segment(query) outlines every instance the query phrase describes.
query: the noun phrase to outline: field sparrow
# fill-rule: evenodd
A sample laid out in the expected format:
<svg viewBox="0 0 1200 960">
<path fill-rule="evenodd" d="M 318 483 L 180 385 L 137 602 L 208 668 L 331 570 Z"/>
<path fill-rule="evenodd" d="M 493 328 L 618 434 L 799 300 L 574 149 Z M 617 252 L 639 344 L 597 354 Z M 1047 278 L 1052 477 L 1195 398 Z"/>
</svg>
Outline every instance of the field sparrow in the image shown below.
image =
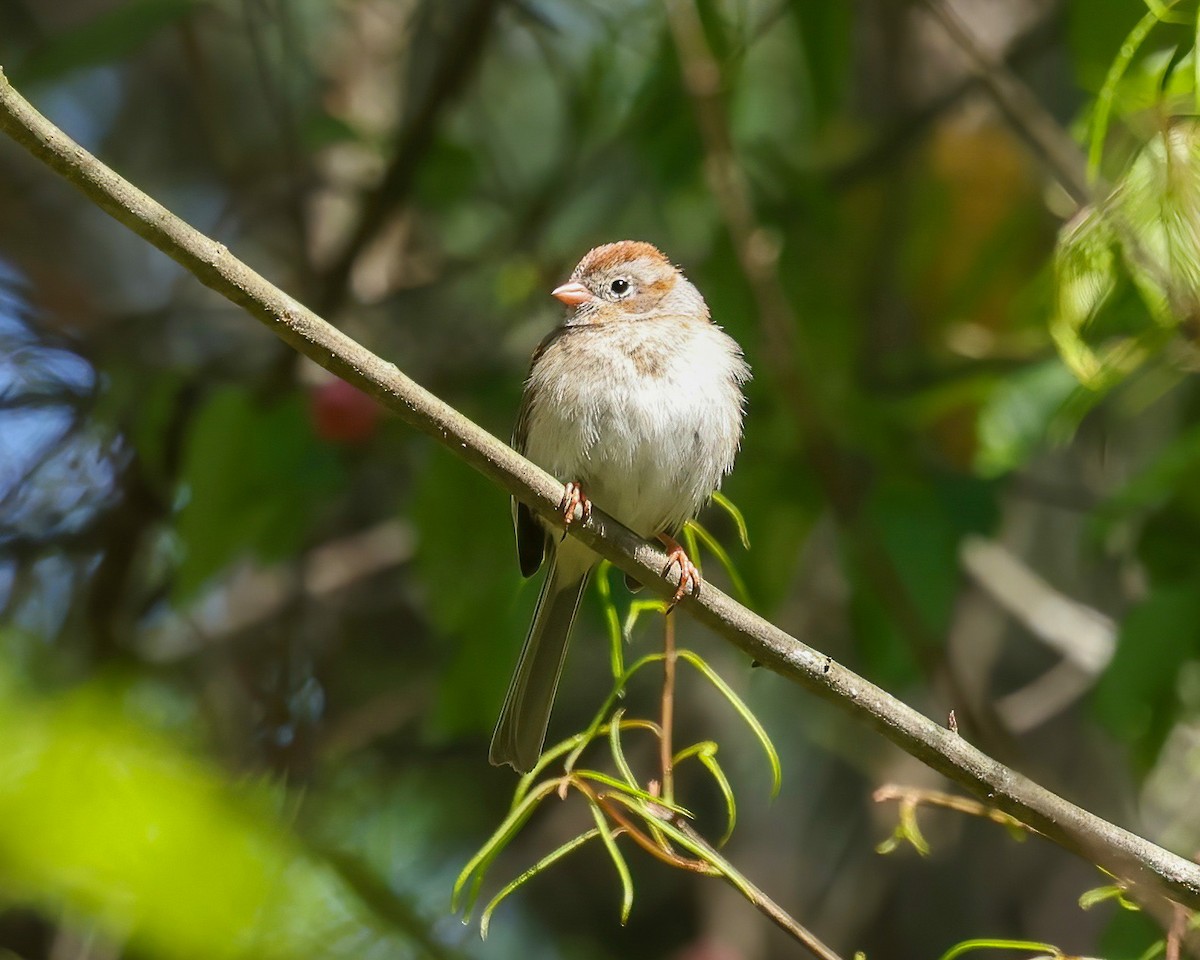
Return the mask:
<svg viewBox="0 0 1200 960">
<path fill-rule="evenodd" d="M 581 261 L 568 281 L 551 294 L 571 309 L 562 324 L 540 343 L 533 356 L 514 435 L 514 447 L 565 483 L 562 507 L 565 523 L 588 520 L 592 501 L 643 537 L 659 537 L 670 550 L 670 565 L 678 564 L 681 576 L 675 600 L 700 589 L 699 573 L 670 535 L 697 514 L 732 466 L 741 438 L 744 401 L 741 388 L 751 375 L 738 344 L 713 323 L 702 295 L 659 250 L 645 242 L 622 241 L 594 248 Z M 490 762 L 528 772 L 540 754 L 574 619 L 590 573 L 600 558 L 580 542 L 543 525 L 527 507 L 512 501 L 521 573 L 530 577 L 549 553 L 549 571 L 490 746 Z"/>
</svg>

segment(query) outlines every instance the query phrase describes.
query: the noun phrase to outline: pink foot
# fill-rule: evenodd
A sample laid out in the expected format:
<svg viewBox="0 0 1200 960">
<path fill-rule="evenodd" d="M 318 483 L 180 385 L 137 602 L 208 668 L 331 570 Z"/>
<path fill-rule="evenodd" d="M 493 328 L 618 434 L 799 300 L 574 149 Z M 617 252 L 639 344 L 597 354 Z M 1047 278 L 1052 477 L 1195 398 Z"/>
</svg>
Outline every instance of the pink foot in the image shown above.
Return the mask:
<svg viewBox="0 0 1200 960">
<path fill-rule="evenodd" d="M 569 482 L 564 485 L 564 493 L 559 505 L 564 521 L 564 531 L 562 539 L 566 539 L 567 531 L 572 523 L 578 520 L 585 523 L 591 518 L 592 506 L 590 499 L 584 494 L 581 484 L 573 482 Z"/>
<path fill-rule="evenodd" d="M 660 534 L 658 538 L 668 550 L 668 560 L 661 573 L 665 577 L 673 565 L 678 565 L 680 572 L 679 584 L 669 604 L 669 608 L 673 608 L 689 591 L 692 596 L 698 598 L 701 592 L 702 578 L 699 569 L 693 564 L 680 544 L 667 534 Z"/>
</svg>

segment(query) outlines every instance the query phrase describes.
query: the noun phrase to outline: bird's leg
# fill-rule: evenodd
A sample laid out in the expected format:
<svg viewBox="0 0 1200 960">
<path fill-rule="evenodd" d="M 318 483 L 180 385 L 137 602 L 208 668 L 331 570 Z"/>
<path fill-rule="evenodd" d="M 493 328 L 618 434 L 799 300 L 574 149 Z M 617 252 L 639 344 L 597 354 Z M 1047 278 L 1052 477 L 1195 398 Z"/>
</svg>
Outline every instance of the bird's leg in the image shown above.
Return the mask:
<svg viewBox="0 0 1200 960">
<path fill-rule="evenodd" d="M 666 576 L 672 566 L 678 564 L 680 572 L 679 584 L 670 602 L 672 608 L 690 591 L 693 597 L 699 597 L 702 584 L 702 578 L 699 569 L 693 564 L 680 544 L 666 533 L 658 534 L 658 539 L 668 549 L 668 559 L 661 575 Z"/>
<path fill-rule="evenodd" d="M 578 521 L 586 523 L 590 519 L 592 511 L 592 505 L 590 499 L 584 494 L 581 484 L 574 482 L 569 482 L 564 485 L 564 492 L 559 504 L 559 508 L 564 520 L 564 530 L 562 540 L 566 537 L 567 531 L 573 522 Z"/>
</svg>

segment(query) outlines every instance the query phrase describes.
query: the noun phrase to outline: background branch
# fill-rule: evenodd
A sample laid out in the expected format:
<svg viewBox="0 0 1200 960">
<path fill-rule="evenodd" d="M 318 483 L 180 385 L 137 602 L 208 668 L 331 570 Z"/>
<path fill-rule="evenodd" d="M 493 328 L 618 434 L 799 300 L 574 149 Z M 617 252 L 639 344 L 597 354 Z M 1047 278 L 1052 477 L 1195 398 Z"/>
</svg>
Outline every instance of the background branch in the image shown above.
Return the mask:
<svg viewBox="0 0 1200 960">
<path fill-rule="evenodd" d="M 100 207 L 193 273 L 201 282 L 248 311 L 294 348 L 391 407 L 404 421 L 433 438 L 507 492 L 517 496 L 550 521 L 555 518 L 562 484 L 374 354 L 330 325 L 247 267 L 224 247 L 187 225 L 81 148 L 29 105 L 0 73 L 0 129 L 82 191 Z M 1191 907 L 1200 907 L 1200 867 L 1068 802 L 982 753 L 959 737 L 711 587 L 698 600 L 684 599 L 683 608 L 767 667 L 837 705 L 931 767 L 1063 846 L 1104 867 L 1142 891 L 1160 893 Z M 571 533 L 664 597 L 675 588 L 657 576 L 666 558 L 662 551 L 596 510 L 591 523 Z"/>
</svg>

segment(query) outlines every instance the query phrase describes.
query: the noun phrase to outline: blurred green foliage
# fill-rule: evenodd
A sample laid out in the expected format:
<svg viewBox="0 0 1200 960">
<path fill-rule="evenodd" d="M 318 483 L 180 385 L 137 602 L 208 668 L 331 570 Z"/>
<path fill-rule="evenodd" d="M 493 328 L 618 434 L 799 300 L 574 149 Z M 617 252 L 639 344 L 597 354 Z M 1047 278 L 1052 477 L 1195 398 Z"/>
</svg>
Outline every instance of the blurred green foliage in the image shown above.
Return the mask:
<svg viewBox="0 0 1200 960">
<path fill-rule="evenodd" d="M 231 788 L 216 770 L 189 757 L 153 728 L 158 693 L 152 687 L 96 681 L 65 696 L 40 698 L 23 691 L 6 674 L 0 720 L 6 732 L 0 750 L 0 861 L 8 894 L 36 903 L 53 913 L 82 918 L 137 951 L 164 957 L 228 957 L 363 956 L 364 943 L 380 949 L 388 938 L 387 925 L 375 918 L 335 870 L 302 847 L 288 829 L 285 794 L 261 780 Z"/>
<path fill-rule="evenodd" d="M 742 510 L 754 549 L 741 553 L 735 521 L 715 509 L 701 522 L 733 555 L 757 610 L 941 720 L 953 709 L 966 736 L 1078 802 L 1191 856 L 1200 845 L 1193 795 L 1200 775 L 1200 593 L 1196 349 L 1198 307 L 1195 1 L 1045 0 L 951 6 L 1091 158 L 1094 202 L 1077 210 L 920 4 L 887 0 L 697 0 L 702 63 L 658 2 L 539 0 L 6 0 L 0 3 L 0 66 L 52 119 L 132 180 L 498 435 L 508 436 L 530 352 L 561 315 L 547 294 L 591 245 L 625 236 L 655 241 L 684 268 L 754 366 L 743 451 L 725 489 Z M 521 889 L 484 946 L 446 912 L 455 874 L 509 809 L 513 778 L 486 765 L 486 741 L 537 592 L 516 575 L 506 498 L 451 458 L 307 364 L 3 142 L 0 146 L 0 949 L 16 956 L 299 956 L 758 957 L 791 955 L 792 946 L 736 899 L 648 862 L 618 838 L 639 897 L 623 931 L 612 920 L 619 889 L 600 844 L 587 844 Z M 869 800 L 880 781 L 921 779 L 893 750 L 680 619 L 681 642 L 700 651 L 777 739 L 785 785 L 774 807 L 740 786 L 762 775 L 754 741 L 715 697 L 689 687 L 678 708 L 687 743 L 715 741 L 739 807 L 728 860 L 846 955 L 926 957 L 992 932 L 1113 958 L 1140 955 L 1162 934 L 1109 902 L 1081 914 L 1076 900 L 1096 876 L 1060 853 L 944 812 L 921 817 L 930 858 L 876 855 L 895 823 Z M 610 684 L 605 618 L 592 599 L 580 619 L 551 738 L 587 727 Z M 510 876 L 596 825 L 582 809 L 546 802 L 493 875 Z M 965 537 L 992 538 L 1047 591 L 1004 603 L 1003 571 L 963 567 Z M 707 837 L 725 829 L 728 798 L 700 764 L 681 784 Z M 639 619 L 625 662 L 656 650 L 659 633 Z M 622 748 L 636 772 L 655 759 L 633 736 Z M 621 706 L 644 712 L 657 694 L 646 681 Z M 1099 661 L 1054 644 L 1089 635 Z M 746 236 L 767 266 L 747 271 Z"/>
</svg>

